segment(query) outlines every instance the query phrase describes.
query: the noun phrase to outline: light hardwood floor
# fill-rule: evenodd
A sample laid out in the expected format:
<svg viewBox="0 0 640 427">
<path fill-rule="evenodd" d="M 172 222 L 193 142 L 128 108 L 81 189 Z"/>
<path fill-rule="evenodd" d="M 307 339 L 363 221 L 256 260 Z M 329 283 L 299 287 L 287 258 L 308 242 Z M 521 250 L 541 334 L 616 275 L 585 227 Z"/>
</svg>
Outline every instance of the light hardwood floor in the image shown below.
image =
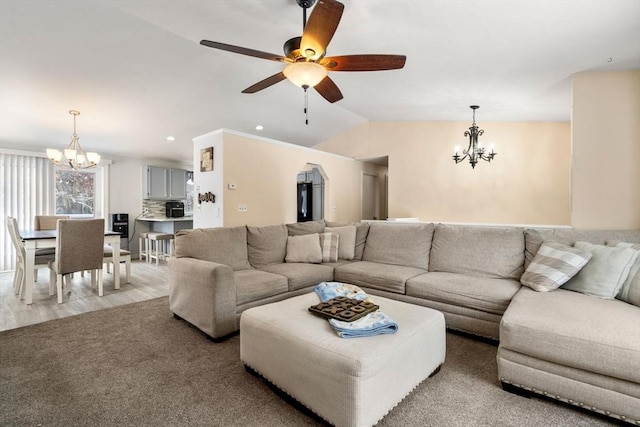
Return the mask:
<svg viewBox="0 0 640 427">
<path fill-rule="evenodd" d="M 104 296 L 99 298 L 96 290 L 91 288 L 90 274 L 85 274 L 84 279 L 78 274 L 74 275 L 70 295 L 66 284 L 64 289 L 65 295 L 64 302 L 58 305 L 56 296 L 49 296 L 49 272 L 45 269 L 38 270 L 38 282 L 34 285 L 33 304 L 27 305 L 15 295 L 12 288 L 14 275 L 13 271 L 0 273 L 0 331 L 97 310 L 155 298 L 168 295 L 169 291 L 168 276 L 168 268 L 166 264 L 157 265 L 138 261 L 133 261 L 131 265 L 131 281 L 126 285 L 124 264 L 121 265 L 121 283 L 119 291 L 114 289 L 113 275 L 103 270 Z"/>
</svg>

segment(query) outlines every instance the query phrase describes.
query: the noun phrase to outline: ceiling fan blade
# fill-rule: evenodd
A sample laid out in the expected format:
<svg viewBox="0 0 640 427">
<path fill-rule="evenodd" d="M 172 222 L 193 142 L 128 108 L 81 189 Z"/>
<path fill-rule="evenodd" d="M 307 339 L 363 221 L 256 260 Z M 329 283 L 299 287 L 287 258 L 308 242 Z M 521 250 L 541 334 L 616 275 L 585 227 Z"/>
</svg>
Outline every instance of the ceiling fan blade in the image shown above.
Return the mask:
<svg viewBox="0 0 640 427">
<path fill-rule="evenodd" d="M 300 52 L 308 59 L 316 60 L 324 56 L 327 46 L 331 40 L 339 24 L 344 8 L 343 4 L 334 0 L 318 0 L 304 29 L 300 46 Z"/>
<path fill-rule="evenodd" d="M 327 76 L 319 83 L 314 87 L 317 92 L 328 101 L 331 103 L 333 103 L 343 99 L 343 95 L 333 80 L 332 80 Z"/>
<path fill-rule="evenodd" d="M 201 45 L 213 48 L 249 56 L 275 61 L 284 62 L 285 58 L 280 55 L 270 53 L 223 43 L 206 40 L 201 40 L 200 43 Z"/>
<path fill-rule="evenodd" d="M 273 85 L 287 78 L 285 76 L 281 71 L 249 87 L 242 91 L 242 93 L 254 93 L 264 89 Z"/>
<path fill-rule="evenodd" d="M 406 56 L 400 55 L 360 54 L 362 55 L 351 55 L 328 57 L 324 58 L 321 62 L 329 71 L 377 71 L 399 69 L 404 67 L 406 60 Z"/>
</svg>

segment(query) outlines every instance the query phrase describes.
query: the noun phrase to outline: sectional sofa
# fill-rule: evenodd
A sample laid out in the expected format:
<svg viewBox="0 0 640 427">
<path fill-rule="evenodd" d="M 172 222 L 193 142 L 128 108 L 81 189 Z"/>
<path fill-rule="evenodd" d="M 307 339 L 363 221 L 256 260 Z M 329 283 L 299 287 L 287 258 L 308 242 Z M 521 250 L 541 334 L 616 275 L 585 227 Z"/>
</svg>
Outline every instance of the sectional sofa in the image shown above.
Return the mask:
<svg viewBox="0 0 640 427">
<path fill-rule="evenodd" d="M 436 309 L 444 314 L 448 328 L 499 341 L 497 360 L 500 380 L 504 389 L 522 394 L 537 393 L 621 420 L 640 425 L 640 307 L 618 299 L 606 299 L 562 288 L 551 292 L 538 292 L 521 284 L 521 279 L 545 242 L 553 241 L 569 246 L 581 241 L 603 246 L 617 241 L 640 245 L 640 230 L 620 231 L 595 231 L 469 226 L 426 223 L 406 224 L 387 222 L 344 224 L 316 221 L 306 223 L 182 230 L 175 236 L 175 257 L 169 260 L 170 282 L 170 308 L 176 317 L 186 320 L 215 340 L 237 332 L 241 313 L 249 308 L 310 292 L 316 284 L 325 281 L 339 281 L 358 285 L 368 293 Z"/>
</svg>

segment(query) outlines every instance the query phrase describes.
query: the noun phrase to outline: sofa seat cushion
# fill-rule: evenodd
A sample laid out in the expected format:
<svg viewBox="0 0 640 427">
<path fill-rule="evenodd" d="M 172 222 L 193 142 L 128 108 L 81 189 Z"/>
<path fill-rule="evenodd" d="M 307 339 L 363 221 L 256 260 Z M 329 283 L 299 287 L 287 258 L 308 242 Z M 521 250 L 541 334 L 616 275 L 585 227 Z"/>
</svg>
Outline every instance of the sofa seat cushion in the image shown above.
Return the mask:
<svg viewBox="0 0 640 427">
<path fill-rule="evenodd" d="M 502 279 L 482 278 L 452 273 L 431 272 L 409 279 L 406 285 L 406 295 L 473 309 L 500 315 L 504 313 L 512 299 L 522 285 L 518 281 L 511 279 Z"/>
<path fill-rule="evenodd" d="M 405 284 L 408 279 L 426 273 L 426 270 L 413 267 L 409 267 L 396 265 L 361 261 L 340 266 L 335 269 L 335 280 L 341 282 L 353 284 L 360 286 L 396 293 L 405 294 Z"/>
<path fill-rule="evenodd" d="M 640 308 L 618 300 L 608 300 L 567 290 L 560 289 L 552 292 L 542 293 L 523 287 L 515 296 L 502 318 L 500 333 L 500 346 L 509 350 L 554 363 L 629 381 L 640 384 Z"/>
<path fill-rule="evenodd" d="M 284 263 L 265 266 L 261 270 L 286 277 L 288 281 L 288 290 L 292 291 L 316 285 L 325 281 L 332 281 L 334 276 L 334 268 L 328 265 L 297 263 Z"/>
<path fill-rule="evenodd" d="M 337 261 L 333 262 L 323 262 L 322 265 L 331 266 L 329 267 L 335 268 L 340 266 L 354 263 L 360 261 L 352 260 L 338 259 Z"/>
<path fill-rule="evenodd" d="M 524 270 L 524 252 L 525 248 L 524 229 L 515 227 L 493 227 L 448 225 L 438 224 L 433 235 L 429 271 L 463 274 L 478 277 L 519 280 Z"/>
<path fill-rule="evenodd" d="M 240 305 L 272 296 L 284 293 L 288 291 L 287 278 L 283 276 L 253 269 L 248 269 L 234 272 L 234 281 L 236 288 L 236 305 Z"/>
</svg>

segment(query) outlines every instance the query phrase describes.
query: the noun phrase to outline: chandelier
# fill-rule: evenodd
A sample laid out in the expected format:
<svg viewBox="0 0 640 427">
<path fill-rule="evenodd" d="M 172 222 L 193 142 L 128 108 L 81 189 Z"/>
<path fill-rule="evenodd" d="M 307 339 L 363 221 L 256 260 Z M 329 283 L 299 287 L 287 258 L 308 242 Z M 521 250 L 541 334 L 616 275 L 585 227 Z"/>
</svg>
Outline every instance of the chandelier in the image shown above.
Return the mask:
<svg viewBox="0 0 640 427">
<path fill-rule="evenodd" d="M 489 153 L 486 150 L 478 140 L 479 136 L 483 135 L 484 130 L 478 128 L 475 121 L 475 111 L 480 107 L 476 105 L 469 106 L 473 111 L 473 123 L 469 130 L 464 132 L 464 136 L 469 138 L 469 145 L 467 149 L 462 151 L 462 157 L 459 153 L 460 147 L 456 146 L 453 158 L 456 164 L 459 163 L 468 158 L 473 169 L 480 159 L 490 162 L 497 154 L 494 150 L 493 143 L 489 148 Z"/>
<path fill-rule="evenodd" d="M 73 115 L 74 129 L 71 141 L 67 147 L 63 152 L 56 149 L 46 149 L 47 156 L 52 163 L 61 167 L 69 168 L 74 170 L 91 168 L 96 166 L 100 161 L 100 154 L 93 152 L 89 152 L 85 154 L 79 143 L 79 138 L 76 132 L 76 117 L 81 113 L 75 110 L 70 110 L 69 113 Z"/>
</svg>

